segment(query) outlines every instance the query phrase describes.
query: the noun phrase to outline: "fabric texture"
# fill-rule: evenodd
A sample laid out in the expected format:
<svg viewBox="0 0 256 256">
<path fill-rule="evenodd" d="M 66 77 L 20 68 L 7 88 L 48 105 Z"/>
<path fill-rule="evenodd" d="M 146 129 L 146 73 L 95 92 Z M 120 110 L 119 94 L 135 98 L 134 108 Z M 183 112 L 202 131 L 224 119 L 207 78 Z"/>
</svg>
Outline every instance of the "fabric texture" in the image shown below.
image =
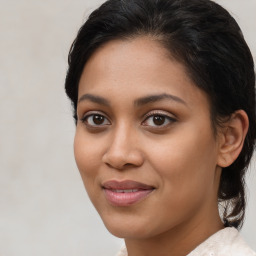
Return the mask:
<svg viewBox="0 0 256 256">
<path fill-rule="evenodd" d="M 256 254 L 246 243 L 235 228 L 228 227 L 219 231 L 211 236 L 206 240 L 198 246 L 191 252 L 186 256 L 256 256 Z M 125 246 L 124 245 L 116 256 L 128 256 Z"/>
</svg>

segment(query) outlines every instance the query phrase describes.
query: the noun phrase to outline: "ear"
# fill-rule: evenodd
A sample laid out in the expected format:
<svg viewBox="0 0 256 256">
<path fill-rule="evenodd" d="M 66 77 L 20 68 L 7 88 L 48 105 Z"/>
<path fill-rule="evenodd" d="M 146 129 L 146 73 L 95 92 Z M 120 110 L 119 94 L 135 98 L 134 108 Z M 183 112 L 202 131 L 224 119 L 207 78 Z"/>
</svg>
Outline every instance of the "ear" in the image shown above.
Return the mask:
<svg viewBox="0 0 256 256">
<path fill-rule="evenodd" d="M 230 119 L 226 122 L 224 124 L 220 129 L 218 134 L 219 142 L 219 151 L 218 160 L 217 164 L 221 167 L 226 167 L 232 164 L 236 160 L 240 153 L 243 147 L 244 141 L 248 130 L 249 124 L 248 116 L 244 110 L 238 110 L 232 114 Z"/>
</svg>

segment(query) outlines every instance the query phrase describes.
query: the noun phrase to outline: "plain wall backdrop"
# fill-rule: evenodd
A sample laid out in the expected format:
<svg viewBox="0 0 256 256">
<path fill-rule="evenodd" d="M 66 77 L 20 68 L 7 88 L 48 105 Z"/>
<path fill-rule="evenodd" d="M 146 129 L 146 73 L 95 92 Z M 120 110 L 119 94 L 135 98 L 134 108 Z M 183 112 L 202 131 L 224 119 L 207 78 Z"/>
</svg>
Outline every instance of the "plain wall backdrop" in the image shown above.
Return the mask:
<svg viewBox="0 0 256 256">
<path fill-rule="evenodd" d="M 95 0 L 0 0 L 0 144 L 0 256 L 7 256 L 94 256 L 105 255 L 113 256 L 119 248 L 123 241 L 114 237 L 108 233 L 90 202 L 87 196 L 73 157 L 73 139 L 75 128 L 72 118 L 71 107 L 64 92 L 64 83 L 69 48 L 78 30 L 88 15 L 103 1 Z M 217 2 L 227 8 L 233 15 L 241 27 L 255 59 L 256 53 L 256 0 L 218 0 Z M 247 178 L 249 198 L 245 224 L 242 233 L 246 241 L 256 250 L 256 167 L 254 158 Z"/>
</svg>

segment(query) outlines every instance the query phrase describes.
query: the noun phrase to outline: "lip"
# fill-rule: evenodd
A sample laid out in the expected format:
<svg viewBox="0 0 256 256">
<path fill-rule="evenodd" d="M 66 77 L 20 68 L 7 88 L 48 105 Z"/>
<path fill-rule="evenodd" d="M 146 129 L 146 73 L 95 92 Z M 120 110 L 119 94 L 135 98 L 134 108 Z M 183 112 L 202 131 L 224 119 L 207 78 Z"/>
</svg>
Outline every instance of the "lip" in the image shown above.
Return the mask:
<svg viewBox="0 0 256 256">
<path fill-rule="evenodd" d="M 107 200 L 111 205 L 118 206 L 129 206 L 134 204 L 146 198 L 150 193 L 154 191 L 155 187 L 140 182 L 129 180 L 121 181 L 111 180 L 103 183 L 102 186 L 105 196 Z"/>
</svg>

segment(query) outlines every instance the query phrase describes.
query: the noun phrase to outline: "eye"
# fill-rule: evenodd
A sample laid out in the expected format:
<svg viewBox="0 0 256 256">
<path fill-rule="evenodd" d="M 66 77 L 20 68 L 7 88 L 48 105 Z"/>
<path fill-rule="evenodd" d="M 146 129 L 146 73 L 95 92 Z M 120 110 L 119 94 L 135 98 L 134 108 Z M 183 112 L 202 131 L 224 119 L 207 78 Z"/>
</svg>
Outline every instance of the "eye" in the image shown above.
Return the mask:
<svg viewBox="0 0 256 256">
<path fill-rule="evenodd" d="M 108 119 L 104 116 L 100 114 L 96 113 L 94 114 L 89 114 L 85 116 L 81 119 L 82 122 L 89 126 L 96 127 L 107 125 L 110 125 L 110 123 Z"/>
<path fill-rule="evenodd" d="M 162 114 L 150 114 L 152 115 L 148 115 L 148 116 L 143 123 L 143 125 L 147 126 L 158 127 L 163 127 L 167 126 L 172 123 L 177 121 L 176 120 L 176 119 L 166 115 Z"/>
</svg>

